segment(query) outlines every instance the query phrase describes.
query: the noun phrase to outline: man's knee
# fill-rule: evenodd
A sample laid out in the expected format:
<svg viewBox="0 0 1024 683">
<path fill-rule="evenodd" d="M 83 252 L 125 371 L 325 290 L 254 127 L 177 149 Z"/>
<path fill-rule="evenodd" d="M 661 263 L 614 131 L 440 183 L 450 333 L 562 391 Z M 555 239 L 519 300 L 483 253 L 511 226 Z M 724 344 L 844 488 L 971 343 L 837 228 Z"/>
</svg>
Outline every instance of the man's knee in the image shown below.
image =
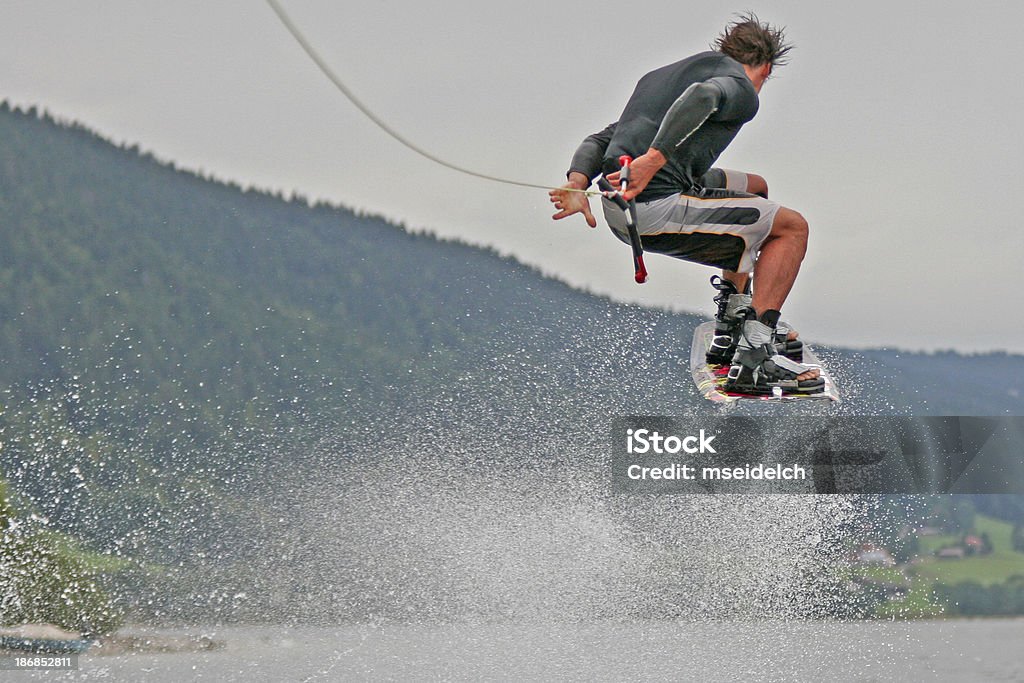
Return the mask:
<svg viewBox="0 0 1024 683">
<path fill-rule="evenodd" d="M 786 237 L 798 240 L 806 245 L 809 234 L 809 225 L 805 218 L 799 212 L 782 206 L 777 213 L 771 229 L 771 235 L 777 237 Z"/>
<path fill-rule="evenodd" d="M 796 211 L 792 211 L 793 219 L 793 231 L 805 242 L 807 241 L 809 234 L 809 225 L 803 215 Z"/>
</svg>

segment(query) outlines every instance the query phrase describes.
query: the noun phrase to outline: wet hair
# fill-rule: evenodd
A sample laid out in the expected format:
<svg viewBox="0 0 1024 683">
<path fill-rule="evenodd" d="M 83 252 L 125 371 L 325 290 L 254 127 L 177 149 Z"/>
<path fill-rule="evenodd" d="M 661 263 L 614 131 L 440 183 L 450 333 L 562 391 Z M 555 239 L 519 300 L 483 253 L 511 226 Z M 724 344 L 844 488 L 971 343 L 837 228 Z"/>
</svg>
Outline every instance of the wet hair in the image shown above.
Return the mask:
<svg viewBox="0 0 1024 683">
<path fill-rule="evenodd" d="M 764 64 L 771 64 L 772 68 L 785 65 L 788 61 L 788 54 L 793 46 L 785 42 L 784 28 L 777 28 L 760 21 L 753 12 L 737 15 L 736 20 L 728 25 L 712 47 L 743 64 L 750 66 L 758 66 Z"/>
</svg>

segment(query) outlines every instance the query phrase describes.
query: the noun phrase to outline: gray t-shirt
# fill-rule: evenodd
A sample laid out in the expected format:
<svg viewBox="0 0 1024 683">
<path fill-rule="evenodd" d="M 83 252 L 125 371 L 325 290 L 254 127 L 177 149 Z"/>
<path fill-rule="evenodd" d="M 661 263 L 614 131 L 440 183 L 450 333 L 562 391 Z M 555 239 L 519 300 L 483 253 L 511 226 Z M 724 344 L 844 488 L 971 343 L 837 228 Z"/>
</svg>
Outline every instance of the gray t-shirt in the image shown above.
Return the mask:
<svg viewBox="0 0 1024 683">
<path fill-rule="evenodd" d="M 758 97 L 741 64 L 722 53 L 710 51 L 698 54 L 646 74 L 638 83 L 618 121 L 585 139 L 574 156 L 570 168 L 592 179 L 602 172 L 610 173 L 619 169 L 618 157 L 622 155 L 636 157 L 645 153 L 657 139 L 656 147 L 666 156 L 667 162 L 638 197 L 638 201 L 648 201 L 692 190 L 701 176 L 708 171 L 745 123 L 753 118 L 758 109 Z"/>
</svg>

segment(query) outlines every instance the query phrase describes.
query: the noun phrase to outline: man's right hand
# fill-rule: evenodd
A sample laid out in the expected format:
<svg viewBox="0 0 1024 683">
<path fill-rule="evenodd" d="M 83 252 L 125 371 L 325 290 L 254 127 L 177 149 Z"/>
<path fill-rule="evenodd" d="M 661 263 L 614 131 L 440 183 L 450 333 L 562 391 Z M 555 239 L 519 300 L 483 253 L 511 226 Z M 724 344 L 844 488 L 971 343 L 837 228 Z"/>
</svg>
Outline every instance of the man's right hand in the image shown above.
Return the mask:
<svg viewBox="0 0 1024 683">
<path fill-rule="evenodd" d="M 633 199 L 643 191 L 654 176 L 666 163 L 666 158 L 660 151 L 652 147 L 644 154 L 634 159 L 630 166 L 629 180 L 627 189 L 622 196 L 628 201 Z M 608 180 L 614 187 L 618 187 L 621 180 L 621 170 L 607 176 Z"/>
<path fill-rule="evenodd" d="M 551 217 L 556 221 L 578 213 L 582 213 L 588 225 L 592 228 L 597 228 L 597 222 L 591 211 L 588 195 L 583 192 L 590 184 L 590 180 L 582 174 L 573 172 L 569 176 L 569 182 L 559 188 L 550 190 L 549 194 L 550 200 L 558 211 Z"/>
</svg>

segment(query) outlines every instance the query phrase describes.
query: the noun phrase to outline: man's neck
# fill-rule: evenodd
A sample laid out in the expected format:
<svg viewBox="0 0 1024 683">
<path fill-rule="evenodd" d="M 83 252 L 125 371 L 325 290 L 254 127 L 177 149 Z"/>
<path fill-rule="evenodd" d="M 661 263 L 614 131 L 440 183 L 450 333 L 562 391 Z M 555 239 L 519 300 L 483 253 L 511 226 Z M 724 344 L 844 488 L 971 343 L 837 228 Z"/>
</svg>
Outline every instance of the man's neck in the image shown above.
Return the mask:
<svg viewBox="0 0 1024 683">
<path fill-rule="evenodd" d="M 741 64 L 748 78 L 753 84 L 755 91 L 759 93 L 770 72 L 770 65 L 766 64 L 762 65 L 753 66 Z"/>
</svg>

